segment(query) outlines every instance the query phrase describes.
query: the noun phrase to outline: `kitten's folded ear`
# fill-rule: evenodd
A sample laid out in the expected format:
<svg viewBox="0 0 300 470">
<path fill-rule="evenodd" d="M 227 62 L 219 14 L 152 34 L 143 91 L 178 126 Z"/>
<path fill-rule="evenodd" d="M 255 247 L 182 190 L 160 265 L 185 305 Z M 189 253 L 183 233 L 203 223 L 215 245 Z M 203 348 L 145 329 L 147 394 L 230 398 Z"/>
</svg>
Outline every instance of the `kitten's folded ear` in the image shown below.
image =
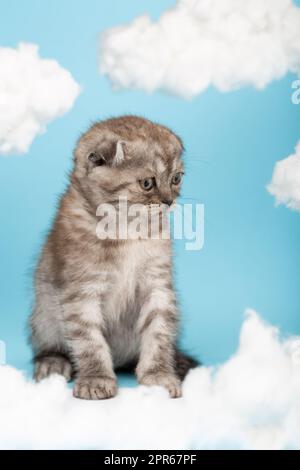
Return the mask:
<svg viewBox="0 0 300 470">
<path fill-rule="evenodd" d="M 100 144 L 98 144 L 95 150 L 87 155 L 88 162 L 89 168 L 93 168 L 99 166 L 107 166 L 116 167 L 121 164 L 124 160 L 125 156 L 125 142 L 120 140 L 114 141 L 107 141 L 107 140 Z"/>
<path fill-rule="evenodd" d="M 97 167 L 101 166 L 116 167 L 122 163 L 125 159 L 126 145 L 125 141 L 121 140 L 118 136 L 110 132 L 104 131 L 99 132 L 98 127 L 94 127 L 81 137 L 74 152 L 76 173 L 79 177 L 83 177 Z"/>
</svg>

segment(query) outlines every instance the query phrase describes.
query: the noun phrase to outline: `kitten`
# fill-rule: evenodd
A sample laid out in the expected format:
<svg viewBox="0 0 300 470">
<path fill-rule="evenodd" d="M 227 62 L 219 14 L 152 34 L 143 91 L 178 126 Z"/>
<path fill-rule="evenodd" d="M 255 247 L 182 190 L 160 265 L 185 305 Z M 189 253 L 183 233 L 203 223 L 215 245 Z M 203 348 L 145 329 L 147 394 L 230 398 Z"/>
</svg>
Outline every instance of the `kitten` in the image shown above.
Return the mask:
<svg viewBox="0 0 300 470">
<path fill-rule="evenodd" d="M 165 203 L 171 205 L 179 194 L 183 169 L 181 157 L 183 147 L 180 139 L 167 128 L 138 117 L 126 116 L 97 123 L 79 140 L 74 156 L 74 166 L 68 189 L 62 198 L 54 224 L 43 250 L 36 274 L 36 296 L 35 307 L 30 319 L 31 339 L 34 352 L 35 379 L 39 381 L 53 373 L 62 374 L 68 381 L 75 375 L 74 396 L 83 399 L 100 399 L 113 397 L 117 390 L 115 370 L 123 368 L 135 368 L 139 383 L 149 385 L 160 385 L 166 388 L 172 398 L 181 397 L 181 382 L 189 369 L 197 365 L 195 361 L 179 352 L 176 346 L 178 314 L 172 280 L 172 256 L 170 239 L 158 239 L 101 240 L 95 233 L 100 219 L 96 217 L 97 207 L 104 203 L 116 204 L 119 198 L 126 198 L 129 204 L 140 203 L 144 205 Z"/>
</svg>

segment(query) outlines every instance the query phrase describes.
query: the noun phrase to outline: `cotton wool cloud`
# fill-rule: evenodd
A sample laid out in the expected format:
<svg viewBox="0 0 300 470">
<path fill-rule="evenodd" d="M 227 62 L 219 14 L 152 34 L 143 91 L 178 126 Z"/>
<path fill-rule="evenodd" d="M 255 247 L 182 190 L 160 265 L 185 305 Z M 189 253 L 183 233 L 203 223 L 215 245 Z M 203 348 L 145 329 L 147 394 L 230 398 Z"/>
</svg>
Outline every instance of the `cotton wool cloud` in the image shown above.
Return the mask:
<svg viewBox="0 0 300 470">
<path fill-rule="evenodd" d="M 122 388 L 114 399 L 95 402 L 80 401 L 72 397 L 72 392 L 61 377 L 53 376 L 36 385 L 11 366 L 0 366 L 0 449 L 197 449 L 300 449 L 300 338 L 294 337 L 282 340 L 277 329 L 264 323 L 257 313 L 248 310 L 241 330 L 238 350 L 228 361 L 216 368 L 200 367 L 190 371 L 184 383 L 182 399 L 171 400 L 166 391 L 159 387 L 148 388 L 143 385 L 132 389 Z"/>
<path fill-rule="evenodd" d="M 274 196 L 277 204 L 284 204 L 289 208 L 300 211 L 300 140 L 295 148 L 295 153 L 277 162 L 274 169 L 271 183 L 267 187 L 268 191 Z"/>
<path fill-rule="evenodd" d="M 38 46 L 34 44 L 20 43 L 17 48 L 0 47 L 0 154 L 6 155 L 27 153 L 36 136 L 44 132 L 48 124 L 55 119 L 62 116 L 70 110 L 79 94 L 80 88 L 69 71 L 60 66 L 56 60 L 44 59 L 40 57 Z"/>
<path fill-rule="evenodd" d="M 183 98 L 190 99 L 203 92 L 212 85 L 223 93 L 246 86 L 262 89 L 271 82 L 279 79 L 289 72 L 300 74 L 300 9 L 290 0 L 221 0 L 178 0 L 174 7 L 162 14 L 158 21 L 154 21 L 146 14 L 135 19 L 129 24 L 112 28 L 102 33 L 100 52 L 100 73 L 107 75 L 116 89 L 129 88 L 140 89 L 149 92 L 160 89 Z"/>
</svg>

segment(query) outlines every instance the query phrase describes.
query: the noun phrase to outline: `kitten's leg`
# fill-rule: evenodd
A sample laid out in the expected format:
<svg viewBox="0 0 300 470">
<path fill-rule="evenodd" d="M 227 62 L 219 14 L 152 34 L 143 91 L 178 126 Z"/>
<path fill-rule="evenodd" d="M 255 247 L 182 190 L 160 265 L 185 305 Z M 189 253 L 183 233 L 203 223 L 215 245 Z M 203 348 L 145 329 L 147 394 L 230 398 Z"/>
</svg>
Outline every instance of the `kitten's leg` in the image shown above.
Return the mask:
<svg viewBox="0 0 300 470">
<path fill-rule="evenodd" d="M 64 340 L 61 333 L 60 314 L 60 308 L 57 291 L 51 283 L 42 281 L 38 278 L 36 286 L 36 298 L 35 307 L 30 318 L 30 339 L 34 352 L 34 379 L 39 382 L 52 374 L 59 374 L 64 376 L 67 381 L 71 380 L 73 373 L 72 367 Z"/>
<path fill-rule="evenodd" d="M 159 385 L 167 388 L 171 397 L 176 398 L 181 396 L 181 383 L 175 372 L 175 366 L 174 362 L 177 319 L 177 314 L 173 292 L 164 290 L 160 291 L 154 290 L 148 298 L 142 308 L 139 323 L 139 329 L 141 336 L 141 342 L 140 357 L 136 371 L 139 383 L 147 385 Z"/>
<path fill-rule="evenodd" d="M 99 300 L 87 298 L 81 299 L 82 295 L 79 293 L 71 293 L 63 302 L 65 332 L 67 341 L 77 373 L 77 377 L 75 383 L 73 393 L 75 397 L 90 400 L 106 399 L 114 396 L 117 392 L 116 377 L 114 373 L 111 352 L 102 332 L 103 326 Z"/>
</svg>

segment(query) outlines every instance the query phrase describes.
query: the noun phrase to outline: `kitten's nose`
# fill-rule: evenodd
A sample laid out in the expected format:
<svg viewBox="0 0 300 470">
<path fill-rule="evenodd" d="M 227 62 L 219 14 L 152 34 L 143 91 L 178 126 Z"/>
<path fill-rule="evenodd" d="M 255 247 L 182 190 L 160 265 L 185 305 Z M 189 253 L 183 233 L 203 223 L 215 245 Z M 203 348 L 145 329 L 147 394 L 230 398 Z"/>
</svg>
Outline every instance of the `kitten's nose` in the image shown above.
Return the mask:
<svg viewBox="0 0 300 470">
<path fill-rule="evenodd" d="M 172 205 L 173 201 L 174 200 L 168 199 L 166 200 L 162 200 L 162 203 L 168 205 L 170 207 Z"/>
</svg>

